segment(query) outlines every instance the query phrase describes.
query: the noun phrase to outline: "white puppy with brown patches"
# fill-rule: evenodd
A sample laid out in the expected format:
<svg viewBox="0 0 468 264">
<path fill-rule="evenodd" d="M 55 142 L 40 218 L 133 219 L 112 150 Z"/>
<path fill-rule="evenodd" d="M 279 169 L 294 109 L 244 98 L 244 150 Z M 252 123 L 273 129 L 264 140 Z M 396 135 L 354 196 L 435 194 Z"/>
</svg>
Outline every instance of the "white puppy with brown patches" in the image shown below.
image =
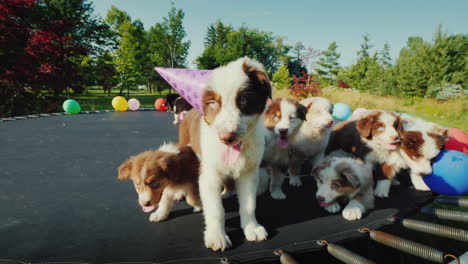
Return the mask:
<svg viewBox="0 0 468 264">
<path fill-rule="evenodd" d="M 348 220 L 356 220 L 361 218 L 363 214 L 374 207 L 373 180 L 371 170 L 359 160 L 347 157 L 328 157 L 312 170 L 311 175 L 315 178 L 317 185 L 317 190 L 316 197 L 320 206 L 329 212 L 334 213 L 338 212 L 341 208 L 339 201 L 343 199 L 349 200 L 342 213 L 343 217 Z"/>
<path fill-rule="evenodd" d="M 302 100 L 300 103 L 305 106 L 307 110 L 306 117 L 306 121 L 303 122 L 296 136 L 291 141 L 291 154 L 289 163 L 290 185 L 293 186 L 301 186 L 302 184 L 299 174 L 300 174 L 303 163 L 305 159 L 311 159 L 312 167 L 318 164 L 324 157 L 324 153 L 328 143 L 333 123 L 334 122 L 331 114 L 333 111 L 333 104 L 328 99 L 319 97 L 313 97 Z"/>
<path fill-rule="evenodd" d="M 266 130 L 266 146 L 260 170 L 268 170 L 270 177 L 270 194 L 272 198 L 281 200 L 287 198 L 281 188 L 285 177 L 283 170 L 287 168 L 289 161 L 289 154 L 290 148 L 289 143 L 296 135 L 300 126 L 306 118 L 306 107 L 300 104 L 297 100 L 288 98 L 277 98 L 269 104 L 264 115 L 264 123 Z"/>
<path fill-rule="evenodd" d="M 400 154 L 410 169 L 411 180 L 414 186 L 417 190 L 428 191 L 430 190 L 422 178 L 432 173 L 432 160 L 443 150 L 448 138 L 448 130 L 445 128 L 418 118 L 406 116 L 401 118 L 401 124 L 399 128 L 399 132 L 401 140 Z"/>
<path fill-rule="evenodd" d="M 180 142 L 189 143 L 196 149 L 200 148 L 201 156 L 201 171 L 199 185 L 205 221 L 204 241 L 207 248 L 223 251 L 231 246 L 231 242 L 225 231 L 225 214 L 221 199 L 221 191 L 223 183 L 230 178 L 234 180 L 239 203 L 239 210 L 241 226 L 248 241 L 262 241 L 267 239 L 268 234 L 264 227 L 258 224 L 255 214 L 259 166 L 264 152 L 265 144 L 263 120 L 263 115 L 268 98 L 271 98 L 271 85 L 262 65 L 257 61 L 244 57 L 232 62 L 213 71 L 202 98 L 203 118 L 193 112 L 189 112 L 182 122 L 179 130 Z"/>
</svg>

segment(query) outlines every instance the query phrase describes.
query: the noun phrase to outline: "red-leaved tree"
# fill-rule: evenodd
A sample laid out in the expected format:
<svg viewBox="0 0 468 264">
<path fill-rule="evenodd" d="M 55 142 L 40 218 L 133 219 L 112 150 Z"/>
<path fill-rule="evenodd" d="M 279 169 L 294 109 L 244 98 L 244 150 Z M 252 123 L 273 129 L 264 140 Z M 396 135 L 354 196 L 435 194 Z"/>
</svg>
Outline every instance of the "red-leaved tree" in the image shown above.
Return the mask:
<svg viewBox="0 0 468 264">
<path fill-rule="evenodd" d="M 293 84 L 291 88 L 290 89 L 290 93 L 296 97 L 301 99 L 304 98 L 311 96 L 317 96 L 321 95 L 320 82 L 319 82 L 315 80 L 313 75 L 305 72 L 302 72 L 302 76 L 299 76 L 293 75 Z"/>
</svg>

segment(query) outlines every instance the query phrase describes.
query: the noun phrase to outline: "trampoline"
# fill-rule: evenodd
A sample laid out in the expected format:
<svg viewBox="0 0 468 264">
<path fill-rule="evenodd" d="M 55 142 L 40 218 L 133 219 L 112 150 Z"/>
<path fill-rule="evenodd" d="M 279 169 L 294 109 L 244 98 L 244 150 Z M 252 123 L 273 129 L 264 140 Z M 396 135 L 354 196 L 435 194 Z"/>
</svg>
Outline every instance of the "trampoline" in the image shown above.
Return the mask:
<svg viewBox="0 0 468 264">
<path fill-rule="evenodd" d="M 269 240 L 259 243 L 246 241 L 240 226 L 236 196 L 223 200 L 226 213 L 226 230 L 233 243 L 233 247 L 225 252 L 213 252 L 205 247 L 203 241 L 203 213 L 193 213 L 191 208 L 184 202 L 178 202 L 166 221 L 155 223 L 148 220 L 149 214 L 143 213 L 137 204 L 137 196 L 131 183 L 117 180 L 117 167 L 130 156 L 149 149 L 156 149 L 164 142 L 177 141 L 177 127 L 172 125 L 173 116 L 168 113 L 148 110 L 133 112 L 93 112 L 75 115 L 54 115 L 10 121 L 0 122 L 0 167 L 0 259 L 36 263 L 40 262 L 139 263 L 145 262 L 160 263 L 219 263 L 223 256 L 241 263 L 273 257 L 272 251 L 278 249 L 295 252 L 319 247 L 317 240 L 325 239 L 332 242 L 365 236 L 357 230 L 363 227 L 374 229 L 392 223 L 387 219 L 392 216 L 404 217 L 432 200 L 433 196 L 430 192 L 419 192 L 408 186 L 407 177 L 400 177 L 402 184 L 392 188 L 390 199 L 376 199 L 376 209 L 357 221 L 347 221 L 340 214 L 330 215 L 319 207 L 315 199 L 315 184 L 310 176 L 303 178 L 304 186 L 300 188 L 289 188 L 286 181 L 283 188 L 288 197 L 284 202 L 271 199 L 267 193 L 257 199 L 257 219 L 269 232 Z"/>
</svg>

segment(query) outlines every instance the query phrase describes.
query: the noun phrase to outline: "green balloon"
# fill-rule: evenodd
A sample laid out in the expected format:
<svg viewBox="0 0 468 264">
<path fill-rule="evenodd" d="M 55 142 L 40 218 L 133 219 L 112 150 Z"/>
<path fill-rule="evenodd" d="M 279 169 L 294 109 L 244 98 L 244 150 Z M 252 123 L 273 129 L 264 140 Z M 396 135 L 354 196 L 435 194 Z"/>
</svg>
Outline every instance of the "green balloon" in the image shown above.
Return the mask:
<svg viewBox="0 0 468 264">
<path fill-rule="evenodd" d="M 64 111 L 68 113 L 75 114 L 79 113 L 81 110 L 80 104 L 76 101 L 72 99 L 68 99 L 63 103 L 63 107 Z"/>
</svg>

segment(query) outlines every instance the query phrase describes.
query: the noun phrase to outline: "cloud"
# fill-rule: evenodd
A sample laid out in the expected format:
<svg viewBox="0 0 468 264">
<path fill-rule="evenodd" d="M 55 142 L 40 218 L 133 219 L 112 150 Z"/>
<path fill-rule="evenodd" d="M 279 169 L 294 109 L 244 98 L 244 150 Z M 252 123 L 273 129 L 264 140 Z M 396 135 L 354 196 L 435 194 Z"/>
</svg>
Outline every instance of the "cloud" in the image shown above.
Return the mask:
<svg viewBox="0 0 468 264">
<path fill-rule="evenodd" d="M 237 12 L 232 14 L 232 16 L 239 17 L 253 17 L 268 16 L 272 15 L 272 12 L 268 11 L 247 11 L 243 12 Z"/>
</svg>

